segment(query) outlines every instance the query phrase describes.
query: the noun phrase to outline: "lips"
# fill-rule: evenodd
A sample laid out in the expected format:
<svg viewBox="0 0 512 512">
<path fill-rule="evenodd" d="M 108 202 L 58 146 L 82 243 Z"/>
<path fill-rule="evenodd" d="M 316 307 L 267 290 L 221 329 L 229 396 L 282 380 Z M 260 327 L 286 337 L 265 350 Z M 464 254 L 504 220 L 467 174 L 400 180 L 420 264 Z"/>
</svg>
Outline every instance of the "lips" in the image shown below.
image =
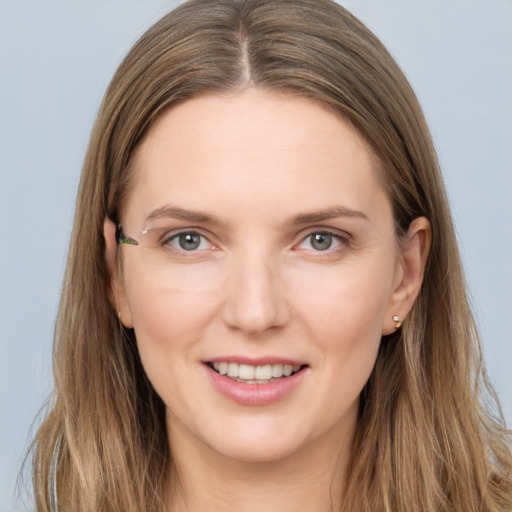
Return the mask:
<svg viewBox="0 0 512 512">
<path fill-rule="evenodd" d="M 213 361 L 209 361 L 205 363 L 210 380 L 217 391 L 230 400 L 240 405 L 259 406 L 269 405 L 282 399 L 294 391 L 303 380 L 307 373 L 308 365 L 299 363 L 295 361 L 251 361 L 247 360 L 239 361 L 220 359 Z"/>
</svg>

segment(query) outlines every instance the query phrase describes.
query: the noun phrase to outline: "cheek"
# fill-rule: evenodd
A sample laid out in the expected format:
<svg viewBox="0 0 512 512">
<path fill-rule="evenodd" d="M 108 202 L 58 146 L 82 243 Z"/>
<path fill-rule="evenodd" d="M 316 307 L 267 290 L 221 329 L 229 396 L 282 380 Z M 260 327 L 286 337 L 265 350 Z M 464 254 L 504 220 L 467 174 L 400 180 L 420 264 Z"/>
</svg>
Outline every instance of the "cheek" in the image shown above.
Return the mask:
<svg viewBox="0 0 512 512">
<path fill-rule="evenodd" d="M 363 277 L 346 275 L 342 280 L 331 282 L 321 290 L 307 294 L 301 304 L 302 318 L 311 339 L 315 339 L 316 351 L 315 363 L 320 372 L 313 372 L 318 388 L 325 391 L 310 396 L 311 400 L 319 402 L 320 409 L 324 411 L 326 423 L 337 422 L 348 414 L 357 414 L 358 406 L 358 398 L 374 367 L 381 341 L 383 320 L 389 295 L 388 279 L 380 279 L 372 273 Z"/>
<path fill-rule="evenodd" d="M 160 274 L 148 275 L 142 261 L 134 258 L 129 262 L 130 266 L 126 268 L 126 293 L 134 326 L 139 343 L 151 342 L 157 345 L 162 343 L 168 345 L 184 343 L 194 338 L 211 315 L 211 311 L 215 308 L 215 299 L 218 286 L 217 279 L 212 279 L 211 269 L 203 267 L 198 268 L 188 265 L 184 265 L 174 269 L 171 278 L 167 277 L 165 285 Z"/>
<path fill-rule="evenodd" d="M 155 280 L 145 279 L 134 279 L 127 283 L 127 294 L 139 351 L 143 365 L 150 379 L 158 389 L 160 379 L 165 379 L 165 387 L 173 386 L 171 376 L 183 371 L 185 359 L 193 362 L 196 357 L 195 349 L 216 308 L 215 293 L 212 287 L 194 285 L 190 280 L 187 287 L 180 283 L 173 287 L 164 287 Z M 130 275 L 140 275 L 134 272 Z"/>
<path fill-rule="evenodd" d="M 318 276 L 315 280 L 308 283 L 307 292 L 302 294 L 300 304 L 297 304 L 299 317 L 310 338 L 315 340 L 316 350 L 316 364 L 324 370 L 318 376 L 327 391 L 326 396 L 328 400 L 332 399 L 333 415 L 336 401 L 340 408 L 356 400 L 370 375 L 376 359 L 382 336 L 382 327 L 392 288 L 392 274 L 378 269 L 383 267 L 367 265 L 362 269 L 351 268 L 346 271 L 333 272 L 329 278 Z"/>
<path fill-rule="evenodd" d="M 193 342 L 211 315 L 211 311 L 214 307 L 213 297 L 204 293 L 190 292 L 169 289 L 163 290 L 146 291 L 135 295 L 130 304 L 137 338 L 142 342 L 147 340 L 154 344 L 177 345 Z"/>
<path fill-rule="evenodd" d="M 351 338 L 350 333 L 361 335 L 366 332 L 380 339 L 384 317 L 391 297 L 392 287 L 392 273 L 381 269 L 377 266 L 365 266 L 361 269 L 349 267 L 339 271 L 333 271 L 326 275 L 314 275 L 310 274 L 307 281 L 300 284 L 305 288 L 300 295 L 297 291 L 291 292 L 295 297 L 299 297 L 297 306 L 302 313 L 302 318 L 307 318 L 309 323 L 315 326 L 315 331 L 324 334 L 334 342 L 339 339 Z M 384 264 L 382 268 L 388 267 Z"/>
<path fill-rule="evenodd" d="M 143 367 L 154 388 L 170 410 L 186 411 L 194 404 L 199 402 L 201 397 L 193 395 L 198 392 L 190 369 L 197 366 L 201 336 L 212 315 L 212 310 L 215 306 L 212 294 L 184 289 L 162 289 L 161 287 L 133 286 L 131 290 L 131 299 L 130 304 L 139 353 Z M 185 394 L 182 389 L 188 390 Z"/>
</svg>

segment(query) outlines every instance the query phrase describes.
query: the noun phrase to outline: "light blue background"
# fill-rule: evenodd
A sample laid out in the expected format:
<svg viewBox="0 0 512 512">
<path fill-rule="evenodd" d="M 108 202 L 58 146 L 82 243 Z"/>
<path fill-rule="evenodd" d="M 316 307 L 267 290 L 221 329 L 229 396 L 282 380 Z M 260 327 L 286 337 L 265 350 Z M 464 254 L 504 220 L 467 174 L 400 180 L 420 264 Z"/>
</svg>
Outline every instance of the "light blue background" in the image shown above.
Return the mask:
<svg viewBox="0 0 512 512">
<path fill-rule="evenodd" d="M 92 123 L 108 81 L 124 54 L 142 31 L 178 2 L 150 0 L 69 1 L 0 0 L 0 343 L 0 512 L 25 510 L 22 504 L 13 500 L 15 480 L 28 438 L 30 425 L 50 389 L 52 334 L 81 164 Z M 481 329 L 490 377 L 499 391 L 508 421 L 512 422 L 512 130 L 512 0 L 349 0 L 342 2 L 371 27 L 398 59 L 416 90 L 425 109 L 439 153 L 453 207 L 475 311 Z"/>
</svg>

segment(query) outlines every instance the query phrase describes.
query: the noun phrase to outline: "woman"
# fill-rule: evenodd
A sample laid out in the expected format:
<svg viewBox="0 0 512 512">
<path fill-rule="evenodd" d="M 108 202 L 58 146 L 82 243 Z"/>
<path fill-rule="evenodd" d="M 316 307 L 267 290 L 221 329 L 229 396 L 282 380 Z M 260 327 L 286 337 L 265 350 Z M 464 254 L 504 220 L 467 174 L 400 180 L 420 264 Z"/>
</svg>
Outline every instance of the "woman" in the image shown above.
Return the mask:
<svg viewBox="0 0 512 512">
<path fill-rule="evenodd" d="M 85 160 L 55 341 L 55 400 L 35 440 L 34 477 L 38 510 L 84 511 L 241 509 L 378 511 L 511 510 L 512 504 L 510 434 L 488 413 L 481 395 L 490 389 L 484 381 L 477 334 L 468 304 L 453 228 L 433 146 L 417 100 L 400 70 L 378 40 L 344 9 L 327 0 L 191 0 L 161 20 L 135 45 L 113 78 L 96 121 Z"/>
</svg>

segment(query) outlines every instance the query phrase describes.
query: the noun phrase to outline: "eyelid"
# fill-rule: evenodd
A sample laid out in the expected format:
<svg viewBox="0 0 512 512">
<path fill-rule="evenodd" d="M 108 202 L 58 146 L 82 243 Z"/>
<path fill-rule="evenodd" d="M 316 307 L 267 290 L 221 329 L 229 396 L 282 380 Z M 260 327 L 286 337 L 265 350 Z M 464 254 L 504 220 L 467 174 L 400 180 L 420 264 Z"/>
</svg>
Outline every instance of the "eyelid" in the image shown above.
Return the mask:
<svg viewBox="0 0 512 512">
<path fill-rule="evenodd" d="M 152 232 L 162 232 L 159 234 L 157 239 L 159 243 L 167 239 L 169 239 L 177 235 L 189 233 L 194 233 L 200 235 L 209 240 L 216 238 L 212 233 L 205 229 L 200 227 L 194 226 L 180 226 L 176 227 L 156 227 L 148 228 L 144 231 L 148 233 Z"/>
</svg>

